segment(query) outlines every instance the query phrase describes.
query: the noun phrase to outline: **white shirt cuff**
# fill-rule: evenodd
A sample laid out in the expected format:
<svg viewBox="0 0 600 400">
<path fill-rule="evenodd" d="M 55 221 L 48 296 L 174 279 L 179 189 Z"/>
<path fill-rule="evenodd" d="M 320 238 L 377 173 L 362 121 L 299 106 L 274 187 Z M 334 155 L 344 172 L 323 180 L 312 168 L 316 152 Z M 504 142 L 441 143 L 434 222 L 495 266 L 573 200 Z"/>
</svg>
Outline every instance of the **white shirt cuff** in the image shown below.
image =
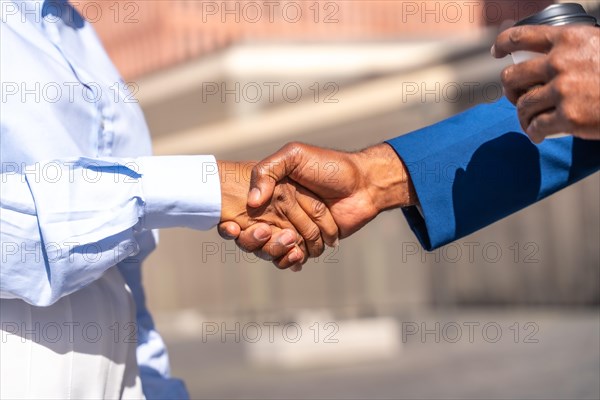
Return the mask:
<svg viewBox="0 0 600 400">
<path fill-rule="evenodd" d="M 150 229 L 174 227 L 185 227 L 201 230 L 209 230 L 219 222 L 221 213 L 221 196 L 220 181 L 217 163 L 213 156 L 154 156 L 138 158 L 141 175 L 144 207 L 143 225 L 145 229 Z"/>
</svg>

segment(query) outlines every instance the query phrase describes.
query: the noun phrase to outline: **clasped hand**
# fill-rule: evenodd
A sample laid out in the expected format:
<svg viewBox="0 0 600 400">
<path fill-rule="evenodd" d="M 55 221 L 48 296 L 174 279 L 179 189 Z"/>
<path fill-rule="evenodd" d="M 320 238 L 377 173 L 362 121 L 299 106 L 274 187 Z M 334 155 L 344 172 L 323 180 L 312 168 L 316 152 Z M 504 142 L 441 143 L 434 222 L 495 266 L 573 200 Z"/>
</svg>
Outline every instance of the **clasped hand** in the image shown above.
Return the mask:
<svg viewBox="0 0 600 400">
<path fill-rule="evenodd" d="M 415 195 L 409 184 L 408 175 L 400 159 L 389 145 L 383 144 L 359 152 L 351 153 L 330 150 L 291 142 L 275 154 L 258 163 L 234 163 L 220 162 L 219 169 L 221 178 L 222 212 L 219 232 L 224 239 L 235 239 L 239 247 L 245 251 L 253 252 L 261 258 L 272 261 L 280 269 L 290 268 L 298 272 L 309 257 L 317 257 L 324 252 L 324 245 L 337 246 L 339 240 L 353 234 L 384 210 L 416 203 Z M 252 169 L 251 174 L 238 173 L 241 165 L 245 170 Z"/>
</svg>

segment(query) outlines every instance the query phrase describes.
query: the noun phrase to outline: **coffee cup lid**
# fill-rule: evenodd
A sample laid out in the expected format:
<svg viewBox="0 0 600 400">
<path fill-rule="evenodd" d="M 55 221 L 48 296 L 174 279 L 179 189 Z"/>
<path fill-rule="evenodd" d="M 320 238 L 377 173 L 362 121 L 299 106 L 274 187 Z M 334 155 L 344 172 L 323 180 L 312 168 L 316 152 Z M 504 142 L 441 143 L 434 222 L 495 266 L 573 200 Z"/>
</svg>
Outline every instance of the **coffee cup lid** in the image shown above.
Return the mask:
<svg viewBox="0 0 600 400">
<path fill-rule="evenodd" d="M 594 16 L 587 14 L 584 8 L 580 4 L 574 3 L 561 3 L 551 5 L 538 13 L 516 22 L 514 26 L 531 25 L 563 25 L 577 23 L 596 25 L 597 22 Z"/>
</svg>

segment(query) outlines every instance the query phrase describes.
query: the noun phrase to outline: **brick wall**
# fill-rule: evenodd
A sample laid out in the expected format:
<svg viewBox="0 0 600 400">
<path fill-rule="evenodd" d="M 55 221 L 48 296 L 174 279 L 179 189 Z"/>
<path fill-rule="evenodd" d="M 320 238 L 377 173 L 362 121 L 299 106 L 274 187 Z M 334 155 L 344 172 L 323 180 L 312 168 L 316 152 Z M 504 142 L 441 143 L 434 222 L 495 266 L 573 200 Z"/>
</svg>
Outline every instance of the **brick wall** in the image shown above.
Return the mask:
<svg viewBox="0 0 600 400">
<path fill-rule="evenodd" d="M 441 37 L 453 34 L 475 32 L 485 25 L 499 25 L 502 21 L 518 19 L 537 11 L 552 2 L 547 0 L 523 1 L 466 1 L 348 0 L 295 0 L 234 0 L 218 1 L 172 0 L 136 1 L 122 0 L 75 4 L 89 20 L 94 23 L 111 57 L 126 79 L 135 78 L 193 58 L 212 53 L 238 41 L 307 41 L 382 40 L 409 37 Z"/>
</svg>

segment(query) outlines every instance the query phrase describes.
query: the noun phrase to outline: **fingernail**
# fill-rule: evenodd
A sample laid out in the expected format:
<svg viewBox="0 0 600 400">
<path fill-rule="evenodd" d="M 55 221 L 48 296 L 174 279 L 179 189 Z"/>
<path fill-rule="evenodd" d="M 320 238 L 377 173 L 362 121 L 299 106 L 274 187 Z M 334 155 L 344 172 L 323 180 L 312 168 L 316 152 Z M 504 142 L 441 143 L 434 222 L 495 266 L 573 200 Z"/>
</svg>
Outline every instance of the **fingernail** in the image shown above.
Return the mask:
<svg viewBox="0 0 600 400">
<path fill-rule="evenodd" d="M 226 239 L 236 239 L 236 236 L 231 232 L 227 229 L 223 229 L 221 232 L 222 236 Z"/>
<path fill-rule="evenodd" d="M 299 250 L 295 250 L 289 257 L 288 259 L 290 263 L 297 263 L 301 261 L 303 259 L 303 255 Z"/>
<path fill-rule="evenodd" d="M 254 232 L 253 237 L 257 240 L 262 241 L 268 239 L 270 236 L 271 234 L 272 233 L 267 230 L 263 228 L 259 228 Z"/>
<path fill-rule="evenodd" d="M 257 188 L 253 188 L 249 193 L 248 197 L 248 201 L 254 203 L 252 204 L 256 204 L 259 202 L 261 193 L 259 189 Z"/>
<path fill-rule="evenodd" d="M 335 240 L 333 244 L 333 248 L 338 248 L 340 243 L 340 242 L 339 238 Z"/>
<path fill-rule="evenodd" d="M 233 227 L 229 224 L 227 223 L 223 223 L 225 224 L 221 224 L 219 232 L 225 239 L 237 239 L 237 232 L 232 232 Z"/>
<path fill-rule="evenodd" d="M 495 57 L 496 53 L 495 50 L 495 45 L 492 45 L 491 50 L 490 48 L 491 55 Z"/>
<path fill-rule="evenodd" d="M 289 231 L 286 231 L 286 232 L 282 234 L 278 240 L 278 242 L 282 245 L 287 247 L 292 245 L 295 244 L 296 240 L 296 235 Z"/>
</svg>

